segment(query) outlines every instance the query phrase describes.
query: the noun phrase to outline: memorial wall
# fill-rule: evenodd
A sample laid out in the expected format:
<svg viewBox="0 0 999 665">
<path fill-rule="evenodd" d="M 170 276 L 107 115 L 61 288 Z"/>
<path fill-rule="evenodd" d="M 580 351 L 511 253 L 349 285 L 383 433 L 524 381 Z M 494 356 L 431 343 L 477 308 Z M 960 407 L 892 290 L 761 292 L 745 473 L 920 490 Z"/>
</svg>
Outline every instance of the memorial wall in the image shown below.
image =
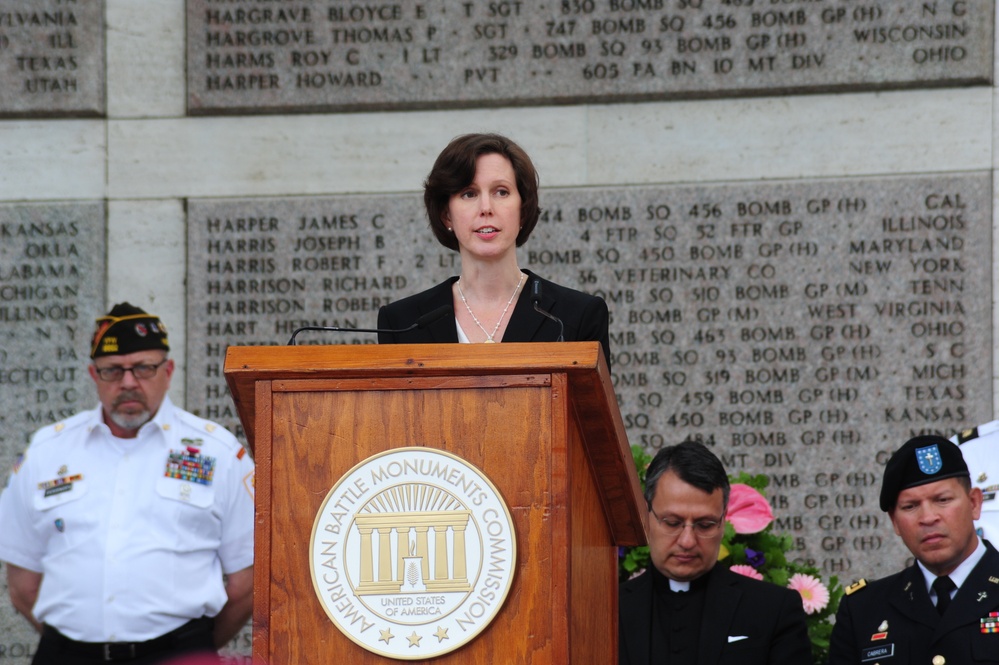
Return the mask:
<svg viewBox="0 0 999 665">
<path fill-rule="evenodd" d="M 87 367 L 92 320 L 114 302 L 128 300 L 164 317 L 178 364 L 170 396 L 190 410 L 242 433 L 221 373 L 225 349 L 232 344 L 284 344 L 300 326 L 374 327 L 378 307 L 458 273 L 458 257 L 433 241 L 422 209 L 421 183 L 440 149 L 459 132 L 501 131 L 523 144 L 541 173 L 542 221 L 519 254 L 521 266 L 554 281 L 604 297 L 610 306 L 613 380 L 630 441 L 651 451 L 689 437 L 709 443 L 731 472 L 765 473 L 778 528 L 793 536 L 795 555 L 844 580 L 881 576 L 905 563 L 908 554 L 876 505 L 882 466 L 893 449 L 917 432 L 951 433 L 993 419 L 995 411 L 994 3 L 989 0 L 591 0 L 404 3 L 220 0 L 0 0 L 0 463 L 5 475 L 34 429 L 95 404 Z M 28 663 L 37 637 L 12 610 L 0 581 L 0 663 Z M 369 333 L 307 332 L 298 344 L 374 344 Z M 248 630 L 228 650 L 235 662 L 250 653 Z"/>
<path fill-rule="evenodd" d="M 989 384 L 989 365 L 968 360 L 990 353 L 991 334 L 976 323 L 990 311 L 989 222 L 991 179 L 986 172 L 965 175 L 734 185 L 548 189 L 542 194 L 542 221 L 520 254 L 522 268 L 603 297 L 611 308 L 612 375 L 630 441 L 651 451 L 690 437 L 712 445 L 731 472 L 767 473 L 779 526 L 796 537 L 799 554 L 828 574 L 850 576 L 856 566 L 879 576 L 895 569 L 907 554 L 900 541 L 884 536 L 886 521 L 877 504 L 881 464 L 904 438 L 923 432 L 952 432 L 970 420 L 989 417 L 990 393 L 972 388 Z M 428 231 L 419 196 L 402 196 L 190 201 L 188 209 L 188 395 L 202 415 L 242 432 L 220 371 L 227 344 L 285 345 L 295 329 L 306 326 L 374 328 L 378 307 L 458 273 L 458 255 L 440 246 Z M 374 344 L 374 335 L 348 332 L 304 332 L 296 344 Z"/>
<path fill-rule="evenodd" d="M 439 0 L 417 3 L 337 3 L 309 0 L 277 3 L 187 1 L 188 108 L 191 113 L 313 111 L 455 107 L 483 104 L 540 104 L 675 98 L 691 96 L 789 92 L 952 83 L 987 83 L 991 78 L 992 3 L 988 0 L 953 2 L 914 2 L 903 0 L 870 3 L 780 0 L 556 0 L 551 2 Z"/>
<path fill-rule="evenodd" d="M 54 116 L 86 117 L 104 115 L 104 19 L 103 4 L 99 2 L 76 2 L 72 0 L 5 0 L 0 5 L 0 65 L 3 94 L 0 98 L 0 117 L 19 115 L 39 117 Z"/>
</svg>

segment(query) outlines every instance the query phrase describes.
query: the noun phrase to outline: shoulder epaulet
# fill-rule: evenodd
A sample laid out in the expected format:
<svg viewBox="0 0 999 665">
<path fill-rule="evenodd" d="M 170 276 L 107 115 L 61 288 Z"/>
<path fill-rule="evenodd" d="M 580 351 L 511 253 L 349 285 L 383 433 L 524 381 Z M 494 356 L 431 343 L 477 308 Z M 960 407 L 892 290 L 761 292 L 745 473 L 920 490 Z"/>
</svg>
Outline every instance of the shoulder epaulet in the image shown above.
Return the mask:
<svg viewBox="0 0 999 665">
<path fill-rule="evenodd" d="M 849 596 L 866 587 L 867 583 L 866 579 L 862 578 L 850 585 L 845 588 L 844 593 Z"/>
<path fill-rule="evenodd" d="M 978 426 L 973 428 L 965 429 L 960 431 L 957 436 L 957 442 L 959 445 L 965 443 L 974 439 L 979 436 Z"/>
<path fill-rule="evenodd" d="M 84 423 L 89 421 L 91 413 L 86 411 L 77 413 L 65 419 L 43 427 L 36 431 L 31 439 L 32 443 L 38 443 L 45 440 L 53 438 Z"/>
<path fill-rule="evenodd" d="M 991 442 L 999 433 L 999 420 L 994 420 L 987 422 L 978 424 L 977 427 L 968 428 L 962 430 L 952 437 L 951 440 L 959 444 L 970 442 L 976 440 L 987 440 Z"/>
<path fill-rule="evenodd" d="M 207 420 L 189 412 L 177 408 L 176 413 L 176 417 L 188 426 L 209 437 L 235 450 L 241 446 L 237 439 L 226 429 L 217 423 Z"/>
</svg>

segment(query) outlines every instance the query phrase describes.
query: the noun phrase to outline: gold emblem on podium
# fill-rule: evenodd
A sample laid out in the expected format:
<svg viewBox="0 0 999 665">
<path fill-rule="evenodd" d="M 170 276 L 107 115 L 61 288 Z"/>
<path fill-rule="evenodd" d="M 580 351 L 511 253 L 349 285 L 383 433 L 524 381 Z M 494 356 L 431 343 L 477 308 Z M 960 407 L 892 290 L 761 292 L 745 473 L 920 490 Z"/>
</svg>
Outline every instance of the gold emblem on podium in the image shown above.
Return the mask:
<svg viewBox="0 0 999 665">
<path fill-rule="evenodd" d="M 315 519 L 310 548 L 310 565 L 315 591 L 331 621 L 351 640 L 373 653 L 397 659 L 426 659 L 456 650 L 474 639 L 495 617 L 509 592 L 516 561 L 516 542 L 512 519 L 501 495 L 482 472 L 455 455 L 429 448 L 411 447 L 394 449 L 366 459 L 343 476 L 329 492 Z"/>
</svg>

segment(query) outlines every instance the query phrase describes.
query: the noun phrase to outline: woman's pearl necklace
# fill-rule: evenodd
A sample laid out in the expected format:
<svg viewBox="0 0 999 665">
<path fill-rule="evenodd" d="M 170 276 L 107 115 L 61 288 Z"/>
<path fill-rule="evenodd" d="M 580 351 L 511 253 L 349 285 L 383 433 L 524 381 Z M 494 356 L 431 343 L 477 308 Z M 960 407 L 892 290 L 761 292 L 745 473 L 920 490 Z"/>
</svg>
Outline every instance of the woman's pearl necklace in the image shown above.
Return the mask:
<svg viewBox="0 0 999 665">
<path fill-rule="evenodd" d="M 520 289 L 525 277 L 524 273 L 521 273 L 520 279 L 491 333 L 488 332 L 482 325 L 470 307 L 462 291 L 460 284 L 460 278 L 456 283 L 460 298 L 466 309 L 474 322 L 486 336 L 485 343 L 495 343 L 494 337 L 513 301 Z"/>
</svg>

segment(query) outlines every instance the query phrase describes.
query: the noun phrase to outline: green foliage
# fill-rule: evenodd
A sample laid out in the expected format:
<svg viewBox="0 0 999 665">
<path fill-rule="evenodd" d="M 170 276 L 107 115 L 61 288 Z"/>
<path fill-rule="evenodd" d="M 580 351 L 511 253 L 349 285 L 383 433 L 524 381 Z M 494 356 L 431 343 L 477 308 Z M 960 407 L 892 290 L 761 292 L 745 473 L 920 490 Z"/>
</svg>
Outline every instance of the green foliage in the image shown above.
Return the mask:
<svg viewBox="0 0 999 665">
<path fill-rule="evenodd" d="M 623 582 L 645 569 L 649 564 L 649 546 L 639 546 L 637 547 L 620 547 L 619 552 L 619 581 Z M 632 445 L 631 449 L 643 493 L 645 489 L 645 472 L 653 457 L 647 453 L 643 448 L 637 445 Z"/>
<path fill-rule="evenodd" d="M 808 630 L 812 645 L 813 659 L 816 664 L 826 663 L 832 626 L 831 620 L 845 591 L 834 575 L 824 582 L 818 569 L 795 557 L 796 540 L 785 533 L 773 532 L 773 522 L 760 532 L 751 534 L 737 534 L 731 523 L 726 522 L 722 542 L 721 561 L 729 566 L 738 565 L 753 565 L 766 581 L 785 587 L 793 575 L 798 573 L 810 575 L 822 581 L 829 590 L 830 598 L 828 605 L 819 612 L 807 615 Z M 646 546 L 619 549 L 619 580 L 624 581 L 641 572 L 649 565 L 649 550 Z M 730 482 L 748 485 L 765 496 L 769 480 L 765 474 L 753 475 L 742 472 L 730 477 Z M 643 492 L 645 488 L 645 471 L 653 458 L 639 446 L 632 445 L 632 452 Z M 746 550 L 756 553 L 752 559 Z M 762 553 L 763 563 L 759 563 L 759 553 Z"/>
</svg>

